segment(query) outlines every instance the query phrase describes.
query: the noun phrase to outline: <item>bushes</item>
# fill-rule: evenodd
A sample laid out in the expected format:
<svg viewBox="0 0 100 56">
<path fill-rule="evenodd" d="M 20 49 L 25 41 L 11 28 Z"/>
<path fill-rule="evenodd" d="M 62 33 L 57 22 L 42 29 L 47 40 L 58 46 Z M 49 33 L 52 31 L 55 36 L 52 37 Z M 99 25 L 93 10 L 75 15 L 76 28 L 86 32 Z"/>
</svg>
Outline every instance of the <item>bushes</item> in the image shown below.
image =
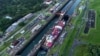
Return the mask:
<svg viewBox="0 0 100 56">
<path fill-rule="evenodd" d="M 89 53 L 93 54 L 91 55 L 94 56 L 100 56 L 100 47 L 97 45 L 89 45 L 88 49 Z"/>
</svg>

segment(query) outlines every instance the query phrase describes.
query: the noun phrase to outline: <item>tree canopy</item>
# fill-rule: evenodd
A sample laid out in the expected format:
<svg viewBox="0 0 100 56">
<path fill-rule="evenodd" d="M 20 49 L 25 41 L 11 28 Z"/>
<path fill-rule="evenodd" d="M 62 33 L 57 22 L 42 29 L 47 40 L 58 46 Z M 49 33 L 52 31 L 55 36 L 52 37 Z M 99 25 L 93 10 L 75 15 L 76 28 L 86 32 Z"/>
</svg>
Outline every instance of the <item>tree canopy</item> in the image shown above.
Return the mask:
<svg viewBox="0 0 100 56">
<path fill-rule="evenodd" d="M 22 17 L 31 12 L 36 12 L 42 9 L 41 3 L 42 5 L 43 0 L 0 0 L 0 31 L 5 31 L 5 29 L 6 29 L 13 23 Z M 11 19 L 6 19 L 5 16 L 8 15 L 12 17 L 14 19 L 9 20 Z"/>
</svg>

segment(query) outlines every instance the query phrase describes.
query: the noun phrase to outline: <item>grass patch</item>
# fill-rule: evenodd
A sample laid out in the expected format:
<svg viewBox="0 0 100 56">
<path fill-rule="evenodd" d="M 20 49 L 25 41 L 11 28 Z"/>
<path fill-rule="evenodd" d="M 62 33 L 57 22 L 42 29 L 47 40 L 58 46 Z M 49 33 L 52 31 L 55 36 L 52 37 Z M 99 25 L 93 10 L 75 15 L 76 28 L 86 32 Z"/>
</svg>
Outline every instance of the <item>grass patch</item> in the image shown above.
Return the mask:
<svg viewBox="0 0 100 56">
<path fill-rule="evenodd" d="M 89 56 L 92 55 L 88 52 L 88 48 L 87 45 L 81 45 L 77 47 L 76 47 L 74 55 L 77 56 Z"/>
<path fill-rule="evenodd" d="M 81 36 L 84 41 L 94 44 L 100 45 L 100 5 L 99 7 L 100 0 L 96 0 L 95 2 L 91 2 L 90 4 L 90 8 L 94 9 L 94 11 L 95 9 L 97 13 L 96 16 L 96 22 L 95 20 L 96 24 L 96 28 L 93 29 L 92 27 L 87 35 L 83 34 Z M 89 0 L 91 1 L 93 0 Z"/>
<path fill-rule="evenodd" d="M 100 0 L 95 0 L 97 1 L 91 0 L 90 1 L 90 6 L 89 4 L 90 9 L 92 9 L 96 10 L 97 14 L 96 12 L 96 22 L 95 20 L 96 24 L 96 28 L 91 28 L 88 34 L 84 34 L 82 33 L 80 37 L 82 38 L 79 38 L 83 41 L 88 42 L 86 43 L 91 43 L 91 44 L 99 46 L 100 44 L 100 5 L 99 7 Z M 75 51 L 74 56 L 91 56 L 91 55 L 88 50 L 87 46 L 85 46 L 81 45 L 83 46 L 78 46 Z"/>
</svg>

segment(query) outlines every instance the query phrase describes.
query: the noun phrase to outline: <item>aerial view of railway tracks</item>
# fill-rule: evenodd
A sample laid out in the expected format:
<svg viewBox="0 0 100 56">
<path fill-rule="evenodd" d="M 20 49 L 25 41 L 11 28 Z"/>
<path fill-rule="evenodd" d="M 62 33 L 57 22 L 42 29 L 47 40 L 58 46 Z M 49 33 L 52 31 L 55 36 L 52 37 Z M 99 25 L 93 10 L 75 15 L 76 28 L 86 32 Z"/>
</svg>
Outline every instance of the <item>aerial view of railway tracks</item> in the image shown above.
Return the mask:
<svg viewBox="0 0 100 56">
<path fill-rule="evenodd" d="M 0 56 L 100 56 L 100 4 L 100 0 L 0 0 Z"/>
</svg>

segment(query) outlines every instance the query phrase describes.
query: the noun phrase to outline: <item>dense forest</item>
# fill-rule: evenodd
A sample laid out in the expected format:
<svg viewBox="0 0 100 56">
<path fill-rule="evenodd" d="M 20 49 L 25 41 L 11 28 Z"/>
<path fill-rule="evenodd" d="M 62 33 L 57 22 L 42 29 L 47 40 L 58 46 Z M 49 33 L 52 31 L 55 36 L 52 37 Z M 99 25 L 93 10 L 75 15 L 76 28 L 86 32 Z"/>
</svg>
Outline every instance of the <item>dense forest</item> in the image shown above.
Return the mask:
<svg viewBox="0 0 100 56">
<path fill-rule="evenodd" d="M 0 0 L 0 31 L 4 31 L 3 32 L 13 23 L 22 17 L 31 12 L 33 12 L 33 13 L 42 9 L 41 3 L 42 5 L 43 0 Z M 5 16 L 8 15 L 11 17 L 13 18 L 11 19 L 6 19 Z"/>
</svg>

